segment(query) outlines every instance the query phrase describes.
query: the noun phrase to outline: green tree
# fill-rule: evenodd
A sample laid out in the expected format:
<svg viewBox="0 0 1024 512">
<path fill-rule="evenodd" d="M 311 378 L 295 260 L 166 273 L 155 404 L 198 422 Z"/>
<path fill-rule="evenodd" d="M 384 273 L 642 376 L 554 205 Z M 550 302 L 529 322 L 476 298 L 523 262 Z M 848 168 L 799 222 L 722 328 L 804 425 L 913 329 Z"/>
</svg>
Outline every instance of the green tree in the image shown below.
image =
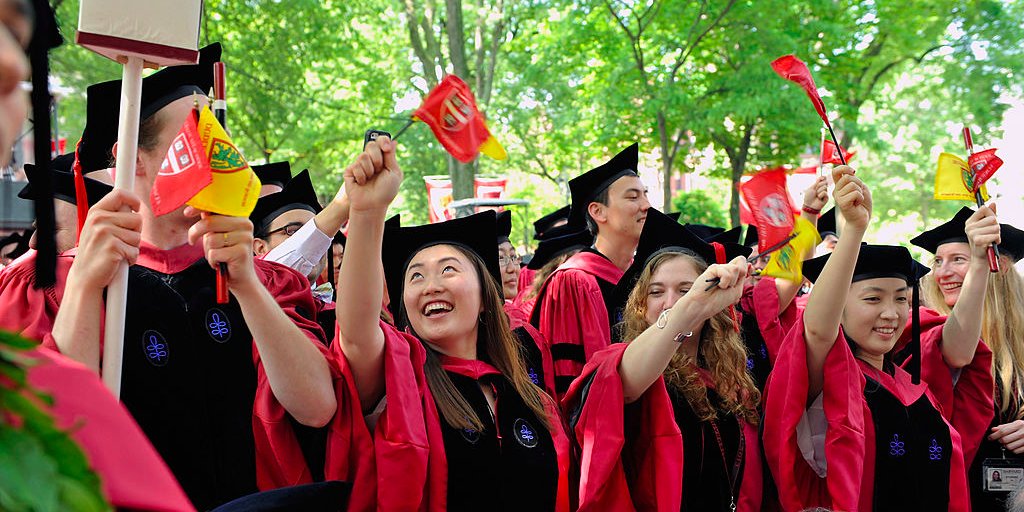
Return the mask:
<svg viewBox="0 0 1024 512">
<path fill-rule="evenodd" d="M 672 203 L 674 210 L 680 212 L 680 223 L 696 223 L 714 226 L 726 226 L 729 220 L 727 214 L 720 201 L 706 191 L 700 189 L 691 191 L 682 191 L 673 198 Z"/>
</svg>

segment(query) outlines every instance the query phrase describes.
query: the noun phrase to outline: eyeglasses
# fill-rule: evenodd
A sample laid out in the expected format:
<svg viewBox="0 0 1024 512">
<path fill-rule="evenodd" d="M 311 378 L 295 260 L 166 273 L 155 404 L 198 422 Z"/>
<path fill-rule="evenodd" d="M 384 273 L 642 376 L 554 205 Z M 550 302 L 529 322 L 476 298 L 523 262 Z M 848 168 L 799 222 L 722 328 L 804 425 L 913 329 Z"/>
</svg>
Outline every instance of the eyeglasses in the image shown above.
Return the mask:
<svg viewBox="0 0 1024 512">
<path fill-rule="evenodd" d="M 505 267 L 510 265 L 517 265 L 521 263 L 521 258 L 518 254 L 514 254 L 510 256 L 499 256 L 498 262 L 500 267 Z"/>
<path fill-rule="evenodd" d="M 272 235 L 276 233 L 282 233 L 286 236 L 290 237 L 296 233 L 302 228 L 304 224 L 299 222 L 291 222 L 279 228 L 270 231 L 265 234 L 262 238 L 268 238 Z"/>
</svg>

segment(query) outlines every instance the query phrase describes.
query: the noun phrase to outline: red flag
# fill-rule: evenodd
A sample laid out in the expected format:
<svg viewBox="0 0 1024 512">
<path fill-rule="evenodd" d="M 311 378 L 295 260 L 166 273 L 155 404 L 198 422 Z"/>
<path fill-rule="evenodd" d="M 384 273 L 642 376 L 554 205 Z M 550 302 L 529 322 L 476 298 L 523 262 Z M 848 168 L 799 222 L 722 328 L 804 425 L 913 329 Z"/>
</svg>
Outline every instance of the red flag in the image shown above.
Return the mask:
<svg viewBox="0 0 1024 512">
<path fill-rule="evenodd" d="M 431 129 L 438 140 L 453 157 L 462 162 L 467 163 L 475 159 L 481 152 L 497 159 L 504 159 L 506 155 L 504 150 L 487 129 L 482 115 L 477 108 L 474 95 L 467 85 L 455 75 L 448 75 L 427 95 L 422 104 L 414 113 L 414 117 L 426 123 Z"/>
<path fill-rule="evenodd" d="M 197 129 L 198 119 L 197 114 L 193 109 L 170 145 L 151 192 L 151 204 L 155 215 L 162 215 L 172 212 L 186 203 L 212 182 L 212 173 L 209 163 L 205 157 L 205 150 Z"/>
<path fill-rule="evenodd" d="M 819 95 L 811 73 L 804 62 L 793 55 L 785 55 L 772 62 L 771 67 L 783 78 L 795 82 L 803 88 L 812 102 L 816 110 L 826 125 L 830 125 L 824 104 Z"/>
<path fill-rule="evenodd" d="M 995 154 L 996 148 L 989 149 L 969 155 L 968 164 L 973 173 L 972 188 L 972 193 L 977 191 L 979 187 L 984 184 L 1002 165 L 1003 161 Z"/>
<path fill-rule="evenodd" d="M 794 170 L 792 174 L 817 174 L 818 170 L 818 166 L 811 166 L 809 167 L 800 167 Z"/>
<path fill-rule="evenodd" d="M 840 164 L 844 161 L 840 158 L 839 151 L 842 151 L 842 156 L 846 162 L 849 162 L 856 152 L 849 152 L 844 149 L 840 148 L 832 141 L 828 139 L 822 139 L 821 158 L 821 164 Z"/>
<path fill-rule="evenodd" d="M 786 187 L 787 177 L 785 169 L 781 167 L 760 172 L 755 175 L 748 181 L 740 185 L 740 191 L 752 213 L 759 237 L 759 250 L 763 250 L 784 240 L 793 232 L 795 210 Z"/>
</svg>

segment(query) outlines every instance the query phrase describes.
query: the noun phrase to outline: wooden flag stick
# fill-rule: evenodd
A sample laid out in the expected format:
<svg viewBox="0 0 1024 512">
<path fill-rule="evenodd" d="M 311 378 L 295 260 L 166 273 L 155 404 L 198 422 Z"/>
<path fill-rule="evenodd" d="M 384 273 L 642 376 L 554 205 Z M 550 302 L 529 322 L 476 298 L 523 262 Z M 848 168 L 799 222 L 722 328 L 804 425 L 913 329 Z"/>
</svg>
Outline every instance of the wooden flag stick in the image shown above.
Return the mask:
<svg viewBox="0 0 1024 512">
<path fill-rule="evenodd" d="M 998 247 L 993 243 L 987 249 L 987 253 L 990 271 L 992 273 L 996 273 L 1000 271 Z M 965 125 L 962 131 L 967 152 L 969 157 L 974 154 L 973 142 L 969 127 Z M 977 207 L 984 207 L 984 199 L 981 192 L 981 187 L 977 186 L 974 193 Z M 974 169 L 968 169 L 972 178 L 972 187 L 974 184 L 974 180 L 976 176 Z M 970 163 L 967 165 L 970 167 Z"/>
<path fill-rule="evenodd" d="M 123 70 L 118 132 L 118 148 L 116 162 L 115 188 L 129 191 L 134 189 L 140 117 L 143 59 L 139 57 L 133 56 L 126 59 Z M 102 378 L 104 383 L 116 398 L 120 395 L 127 295 L 128 265 L 123 261 L 107 289 L 102 368 Z"/>
</svg>

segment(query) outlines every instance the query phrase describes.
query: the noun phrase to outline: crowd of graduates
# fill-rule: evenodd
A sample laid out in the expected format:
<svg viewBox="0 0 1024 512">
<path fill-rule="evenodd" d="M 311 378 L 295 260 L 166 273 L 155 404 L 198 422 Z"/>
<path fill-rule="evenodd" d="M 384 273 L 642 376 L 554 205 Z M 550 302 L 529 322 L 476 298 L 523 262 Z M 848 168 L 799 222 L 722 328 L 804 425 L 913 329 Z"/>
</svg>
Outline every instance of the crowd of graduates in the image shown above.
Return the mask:
<svg viewBox="0 0 1024 512">
<path fill-rule="evenodd" d="M 1024 256 L 1024 231 L 998 221 L 994 204 L 968 209 L 909 241 L 934 256 L 923 265 L 904 247 L 864 239 L 873 218 L 872 193 L 850 166 L 838 165 L 804 191 L 801 217 L 815 225 L 825 241 L 804 256 L 802 283 L 760 275 L 770 255 L 758 253 L 757 231 L 698 225 L 652 209 L 639 176 L 636 143 L 570 181 L 571 204 L 535 221 L 537 248 L 523 258 L 510 241 L 510 212 L 486 211 L 436 224 L 409 226 L 387 213 L 402 180 L 402 148 L 385 135 L 367 143 L 344 169 L 344 184 L 328 205 L 319 204 L 308 170 L 293 174 L 286 161 L 253 167 L 263 186 L 250 218 L 209 215 L 186 206 L 159 217 L 153 213 L 149 194 L 173 138 L 197 101 L 204 103 L 221 46 L 203 48 L 199 64 L 169 68 L 144 78 L 135 188 L 112 189 L 111 164 L 117 153 L 118 81 L 90 86 L 87 123 L 78 151 L 53 160 L 53 195 L 39 194 L 39 170 L 29 164 L 23 197 L 56 203 L 57 284 L 37 289 L 34 244 L 0 270 L 0 327 L 39 342 L 29 380 L 54 398 L 52 410 L 83 447 L 113 507 L 125 510 L 586 510 L 590 511 L 1023 510 L 1017 491 L 1024 485 L 1024 284 L 1013 265 Z M 31 24 L 17 0 L 0 0 L 7 31 L 0 33 L 1 147 L 9 147 L 25 113 L 17 106 Z M 130 263 L 120 404 L 99 383 L 105 290 L 122 262 Z M 230 301 L 216 301 L 215 268 L 226 264 Z M 1000 248 L 999 271 L 989 271 L 988 247 Z M 89 208 L 79 233 L 79 205 L 85 199 Z M 86 177 L 76 190 L 75 168 Z"/>
</svg>

